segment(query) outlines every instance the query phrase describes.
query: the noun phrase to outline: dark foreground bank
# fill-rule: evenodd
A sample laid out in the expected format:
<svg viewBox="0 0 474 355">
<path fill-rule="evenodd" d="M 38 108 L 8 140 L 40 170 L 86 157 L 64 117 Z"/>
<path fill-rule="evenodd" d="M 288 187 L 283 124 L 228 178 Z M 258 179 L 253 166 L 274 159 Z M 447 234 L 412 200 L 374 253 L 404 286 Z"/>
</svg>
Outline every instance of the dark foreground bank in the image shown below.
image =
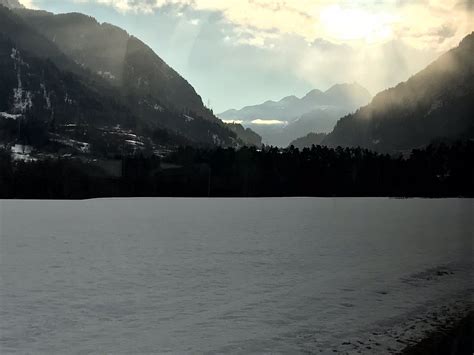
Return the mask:
<svg viewBox="0 0 474 355">
<path fill-rule="evenodd" d="M 446 328 L 442 328 L 431 334 L 426 338 L 417 344 L 406 348 L 401 354 L 403 355 L 470 355 L 474 354 L 474 312 L 471 313 L 454 326 Z"/>
<path fill-rule="evenodd" d="M 0 154 L 0 198 L 57 199 L 78 199 L 108 197 L 252 197 L 322 196 L 353 197 L 362 196 L 385 197 L 474 197 L 474 141 L 465 141 L 452 144 L 433 144 L 423 149 L 416 149 L 404 155 L 393 156 L 358 148 L 331 148 L 315 146 L 301 150 L 291 147 L 287 149 L 270 148 L 258 149 L 245 147 L 237 150 L 230 148 L 204 149 L 194 148 L 181 148 L 164 158 L 153 156 L 104 156 L 100 157 L 78 156 L 68 154 L 38 158 L 28 157 L 29 161 L 14 160 L 7 152 Z"/>
</svg>

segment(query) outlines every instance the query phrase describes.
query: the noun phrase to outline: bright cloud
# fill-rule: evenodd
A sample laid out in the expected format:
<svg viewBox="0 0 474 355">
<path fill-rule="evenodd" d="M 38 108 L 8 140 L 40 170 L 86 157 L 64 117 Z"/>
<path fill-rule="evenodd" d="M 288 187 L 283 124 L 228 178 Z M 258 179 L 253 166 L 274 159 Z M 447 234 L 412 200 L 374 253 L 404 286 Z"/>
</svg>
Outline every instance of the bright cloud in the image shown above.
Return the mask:
<svg viewBox="0 0 474 355">
<path fill-rule="evenodd" d="M 269 33 L 297 35 L 310 42 L 319 37 L 339 43 L 370 43 L 387 41 L 393 39 L 401 39 L 418 48 L 443 45 L 448 48 L 456 44 L 460 39 L 474 28 L 472 10 L 469 6 L 469 1 L 457 0 L 438 0 L 412 1 L 386 0 L 382 2 L 331 0 L 318 1 L 310 0 L 73 0 L 77 2 L 93 2 L 112 6 L 122 12 L 136 12 L 151 13 L 155 10 L 164 6 L 174 5 L 199 11 L 216 11 L 221 13 L 227 21 L 238 27 L 252 31 L 253 37 L 241 39 L 240 43 L 263 47 L 267 40 Z M 443 28 L 452 28 L 456 25 L 453 31 L 443 31 Z"/>
<path fill-rule="evenodd" d="M 393 35 L 392 27 L 396 24 L 398 17 L 384 12 L 377 13 L 377 12 L 372 13 L 361 9 L 353 8 L 345 9 L 338 5 L 333 5 L 323 8 L 320 14 L 320 27 L 325 30 L 330 37 L 336 40 L 365 40 L 370 43 L 390 39 Z"/>
<path fill-rule="evenodd" d="M 251 121 L 251 124 L 260 125 L 286 125 L 287 123 L 286 121 L 274 120 L 270 120 L 256 119 Z"/>
<path fill-rule="evenodd" d="M 34 9 L 38 8 L 37 7 L 34 3 L 34 1 L 32 0 L 19 0 L 20 3 L 27 8 Z"/>
</svg>

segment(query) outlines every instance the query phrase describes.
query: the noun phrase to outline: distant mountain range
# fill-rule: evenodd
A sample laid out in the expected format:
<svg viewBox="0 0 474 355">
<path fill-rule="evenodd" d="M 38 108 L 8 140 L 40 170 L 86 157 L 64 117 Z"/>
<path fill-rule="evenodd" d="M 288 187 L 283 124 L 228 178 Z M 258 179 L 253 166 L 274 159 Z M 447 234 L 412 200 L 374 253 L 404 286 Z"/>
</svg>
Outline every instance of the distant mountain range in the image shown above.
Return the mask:
<svg viewBox="0 0 474 355">
<path fill-rule="evenodd" d="M 437 139 L 474 139 L 474 32 L 464 38 L 458 46 L 443 55 L 427 67 L 406 81 L 393 88 L 383 91 L 376 95 L 370 104 L 340 119 L 332 132 L 323 140 L 322 144 L 330 146 L 359 146 L 375 150 L 387 152 L 401 151 L 424 146 Z"/>
<path fill-rule="evenodd" d="M 324 92 L 316 89 L 311 91 L 301 98 L 294 96 L 289 96 L 277 101 L 267 101 L 262 104 L 244 107 L 240 110 L 229 110 L 217 115 L 223 120 L 239 122 L 246 127 L 250 127 L 262 136 L 264 143 L 279 146 L 285 147 L 293 140 L 311 131 L 324 132 L 330 132 L 339 118 L 344 115 L 354 111 L 361 106 L 367 104 L 371 98 L 370 93 L 359 84 L 336 84 Z"/>
<path fill-rule="evenodd" d="M 47 12 L 24 9 L 16 0 L 0 0 L 0 143 L 44 144 L 44 149 L 54 150 L 61 144 L 69 147 L 92 146 L 109 154 L 119 154 L 123 152 L 180 145 L 239 146 L 247 143 L 204 106 L 201 98 L 191 85 L 142 42 L 119 28 L 108 24 L 99 24 L 94 18 L 76 13 L 56 15 Z"/>
</svg>

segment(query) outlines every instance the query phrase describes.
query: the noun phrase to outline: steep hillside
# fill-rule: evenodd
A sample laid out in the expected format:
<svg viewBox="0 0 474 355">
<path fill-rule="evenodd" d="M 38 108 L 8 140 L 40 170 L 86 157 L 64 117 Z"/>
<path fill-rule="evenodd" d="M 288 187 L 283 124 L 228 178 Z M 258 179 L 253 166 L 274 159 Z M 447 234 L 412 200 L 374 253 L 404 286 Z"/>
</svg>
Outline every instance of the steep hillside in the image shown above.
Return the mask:
<svg viewBox="0 0 474 355">
<path fill-rule="evenodd" d="M 115 145 L 114 149 L 108 149 L 108 151 L 118 153 L 126 151 L 126 137 L 108 137 L 108 143 L 105 135 L 115 127 L 120 127 L 124 130 L 138 131 L 136 124 L 136 117 L 125 107 L 111 97 L 91 90 L 75 75 L 58 69 L 52 62 L 39 58 L 20 48 L 11 40 L 0 33 L 0 143 L 5 144 L 19 143 L 25 145 L 29 145 L 44 151 L 49 151 L 53 145 L 69 147 L 73 152 L 88 153 L 92 145 L 95 151 L 105 144 Z"/>
<path fill-rule="evenodd" d="M 179 88 L 174 91 L 171 84 L 168 88 L 163 85 L 159 76 L 154 77 L 152 72 L 140 74 L 139 78 L 146 78 L 147 83 L 133 87 L 134 76 L 132 72 L 140 72 L 147 69 L 147 64 L 140 65 L 140 61 L 155 56 L 150 49 L 145 50 L 138 40 L 130 37 L 127 43 L 126 70 L 122 72 L 121 83 L 116 83 L 113 74 L 109 71 L 95 71 L 77 59 L 101 63 L 95 55 L 82 51 L 83 57 L 79 58 L 63 48 L 53 36 L 51 40 L 31 26 L 37 18 L 46 23 L 46 19 L 57 19 L 47 12 L 17 9 L 13 12 L 0 5 L 0 34 L 5 41 L 10 41 L 13 47 L 24 55 L 36 60 L 36 66 L 39 74 L 41 65 L 53 67 L 62 75 L 73 78 L 74 83 L 81 86 L 81 93 L 87 91 L 84 102 L 75 97 L 68 97 L 78 104 L 74 112 L 67 113 L 70 121 L 80 121 L 87 117 L 87 124 L 100 125 L 122 125 L 126 122 L 128 127 L 138 134 L 157 138 L 159 144 L 177 145 L 178 144 L 233 145 L 237 144 L 236 134 L 230 130 L 217 118 L 206 118 L 191 109 L 186 110 L 177 108 L 164 99 L 165 103 L 156 99 L 158 89 L 163 97 L 169 91 L 171 96 L 180 94 Z M 101 119 L 92 119 L 98 115 L 89 115 L 88 104 L 98 100 L 102 105 Z M 63 25 L 67 28 L 67 21 L 76 17 L 92 24 L 97 22 L 81 14 L 72 14 L 70 18 L 65 16 Z M 0 82 L 0 91 L 8 98 L 13 89 L 8 81 Z M 2 72 L 3 76 L 16 75 L 7 63 L 1 63 L 7 65 Z M 53 102 L 56 119 L 62 109 L 54 107 L 57 103 Z M 197 96 L 192 88 L 182 84 L 186 92 L 192 92 Z M 183 98 L 183 105 L 194 102 L 192 97 L 189 101 Z M 109 25 L 113 32 L 125 32 Z M 38 87 L 31 87 L 29 91 L 36 92 Z M 121 109 L 111 109 L 111 103 Z M 11 54 L 7 45 L 3 50 Z M 3 112 L 9 111 L 5 103 Z M 52 75 L 50 80 L 56 80 L 57 76 Z M 162 67 L 174 71 L 162 63 Z M 97 46 L 96 53 L 102 53 Z M 51 115 L 39 115 L 44 118 Z M 110 57 L 118 54 L 113 52 Z M 181 77 L 180 82 L 186 82 Z M 127 120 L 121 118 L 127 115 Z M 71 24 L 74 28 L 74 20 Z"/>
<path fill-rule="evenodd" d="M 233 123 L 229 123 L 225 125 L 231 130 L 236 133 L 237 137 L 241 140 L 244 145 L 260 147 L 262 144 L 262 137 L 255 132 L 249 128 L 244 128 L 241 124 Z"/>
<path fill-rule="evenodd" d="M 311 148 L 313 145 L 318 146 L 316 145 L 321 145 L 323 141 L 326 137 L 327 135 L 324 133 L 310 133 L 305 136 L 297 139 L 291 142 L 290 145 L 301 150 L 305 148 Z"/>
<path fill-rule="evenodd" d="M 396 151 L 405 150 L 425 145 L 437 138 L 457 139 L 462 138 L 474 138 L 474 32 L 463 39 L 459 46 L 443 55 L 425 69 L 413 76 L 409 80 L 376 95 L 370 104 L 362 108 L 355 113 L 342 118 L 338 122 L 332 133 L 322 143 L 332 146 L 359 146 L 382 151 Z"/>
<path fill-rule="evenodd" d="M 30 25 L 58 45 L 66 55 L 82 66 L 103 77 L 111 83 L 121 88 L 126 96 L 146 99 L 148 105 L 153 106 L 158 105 L 187 114 L 191 112 L 196 115 L 213 121 L 217 121 L 216 117 L 204 106 L 201 98 L 190 84 L 168 65 L 146 45 L 120 28 L 106 23 L 100 24 L 93 18 L 82 14 L 76 13 L 54 15 L 50 13 L 27 10 L 17 10 L 17 13 L 27 20 Z"/>
</svg>

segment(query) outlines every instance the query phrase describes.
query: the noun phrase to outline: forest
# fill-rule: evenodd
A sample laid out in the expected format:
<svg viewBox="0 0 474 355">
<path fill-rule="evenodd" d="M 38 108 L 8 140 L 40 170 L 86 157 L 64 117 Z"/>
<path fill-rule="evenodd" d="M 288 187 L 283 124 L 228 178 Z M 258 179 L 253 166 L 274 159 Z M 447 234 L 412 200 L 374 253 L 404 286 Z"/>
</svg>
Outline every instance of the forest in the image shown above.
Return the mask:
<svg viewBox="0 0 474 355">
<path fill-rule="evenodd" d="M 82 157 L 63 157 L 44 159 L 32 162 L 13 161 L 8 151 L 0 152 L 0 198 L 63 199 L 80 199 L 102 197 L 174 196 L 205 197 L 339 196 L 439 197 L 474 197 L 474 141 L 468 140 L 448 144 L 444 142 L 434 143 L 422 149 L 416 149 L 404 155 L 393 156 L 358 148 L 330 148 L 322 146 L 314 146 L 300 150 L 292 146 L 286 149 L 267 147 L 261 149 L 245 147 L 240 149 L 226 148 L 204 148 L 182 147 L 163 158 L 151 155 L 131 155 L 100 160 Z"/>
</svg>

